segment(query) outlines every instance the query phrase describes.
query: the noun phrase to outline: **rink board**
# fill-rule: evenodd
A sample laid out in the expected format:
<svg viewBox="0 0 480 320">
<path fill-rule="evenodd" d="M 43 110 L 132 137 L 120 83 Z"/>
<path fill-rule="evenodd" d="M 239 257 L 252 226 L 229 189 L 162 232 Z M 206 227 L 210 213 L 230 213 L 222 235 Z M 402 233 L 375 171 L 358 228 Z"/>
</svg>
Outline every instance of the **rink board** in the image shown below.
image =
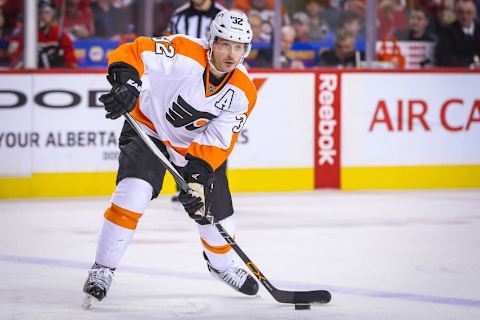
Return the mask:
<svg viewBox="0 0 480 320">
<path fill-rule="evenodd" d="M 346 72 L 342 74 L 341 110 L 342 115 L 341 146 L 342 151 L 341 168 L 341 181 L 342 189 L 399 189 L 422 188 L 480 188 L 480 97 L 477 86 L 480 80 L 480 73 L 454 71 L 456 72 L 383 72 L 359 73 Z"/>
<path fill-rule="evenodd" d="M 32 74 L 26 73 L 0 74 L 0 198 L 107 195 L 113 191 L 118 157 L 118 139 L 123 121 L 105 120 L 103 107 L 98 103 L 98 97 L 108 90 L 109 85 L 103 72 L 91 73 L 48 73 Z M 258 89 L 258 99 L 255 109 L 239 136 L 238 141 L 228 163 L 231 190 L 240 192 L 257 191 L 288 191 L 313 189 L 313 138 L 311 134 L 313 127 L 313 73 L 292 73 L 264 74 L 254 74 L 254 81 Z M 169 177 L 166 181 L 162 193 L 175 193 L 174 181 Z"/>
<path fill-rule="evenodd" d="M 241 133 L 229 161 L 230 188 L 235 192 L 311 190 L 315 188 L 338 188 L 347 190 L 368 189 L 451 188 L 480 188 L 480 99 L 474 86 L 480 81 L 480 73 L 464 71 L 446 72 L 370 72 L 317 70 L 300 72 L 252 72 L 253 80 L 258 89 L 258 100 L 255 109 Z M 105 119 L 103 107 L 98 103 L 98 96 L 107 91 L 109 86 L 103 72 L 69 72 L 52 73 L 0 72 L 0 198 L 109 195 L 114 187 L 118 153 L 117 141 L 123 122 Z M 169 194 L 175 191 L 173 180 L 168 176 L 163 192 Z"/>
</svg>

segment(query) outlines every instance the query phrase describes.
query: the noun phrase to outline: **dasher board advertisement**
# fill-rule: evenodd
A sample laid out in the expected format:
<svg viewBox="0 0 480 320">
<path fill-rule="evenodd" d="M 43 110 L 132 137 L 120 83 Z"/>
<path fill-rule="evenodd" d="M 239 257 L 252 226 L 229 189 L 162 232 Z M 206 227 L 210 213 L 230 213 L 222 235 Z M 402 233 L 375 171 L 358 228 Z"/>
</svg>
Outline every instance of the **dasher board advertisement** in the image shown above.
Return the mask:
<svg viewBox="0 0 480 320">
<path fill-rule="evenodd" d="M 480 97 L 478 87 L 480 80 L 480 73 L 462 72 L 385 73 L 343 73 L 341 98 L 342 104 L 341 171 L 342 189 L 448 188 L 467 187 L 480 187 Z"/>
<path fill-rule="evenodd" d="M 105 112 L 98 100 L 99 95 L 107 92 L 110 86 L 106 80 L 104 72 L 90 73 L 46 73 L 36 74 L 26 73 L 0 73 L 0 177 L 28 177 L 38 173 L 47 174 L 113 172 L 117 170 L 118 148 L 118 140 L 123 122 L 122 118 L 114 121 L 105 118 Z M 240 135 L 229 161 L 229 168 L 246 170 L 255 169 L 255 174 L 261 174 L 270 169 L 277 170 L 269 175 L 283 173 L 292 169 L 303 170 L 303 184 L 312 189 L 314 184 L 310 182 L 313 178 L 313 105 L 314 95 L 313 74 L 308 72 L 287 73 L 253 73 L 252 78 L 257 88 L 258 96 L 256 106 Z"/>
<path fill-rule="evenodd" d="M 472 74 L 411 74 L 351 74 L 347 73 L 343 75 L 342 99 L 342 166 L 380 166 L 480 164 L 480 95 L 477 87 L 480 82 L 480 75 Z"/>
</svg>

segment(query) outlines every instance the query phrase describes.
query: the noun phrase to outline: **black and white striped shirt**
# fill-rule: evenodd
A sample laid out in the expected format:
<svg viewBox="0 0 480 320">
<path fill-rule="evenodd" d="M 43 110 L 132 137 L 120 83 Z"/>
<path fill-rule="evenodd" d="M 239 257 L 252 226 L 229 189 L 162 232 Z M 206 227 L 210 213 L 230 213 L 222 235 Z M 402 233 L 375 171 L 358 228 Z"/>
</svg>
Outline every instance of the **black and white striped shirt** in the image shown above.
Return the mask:
<svg viewBox="0 0 480 320">
<path fill-rule="evenodd" d="M 208 40 L 208 32 L 211 22 L 215 17 L 218 12 L 225 9 L 224 7 L 218 4 L 213 1 L 211 7 L 206 11 L 201 11 L 194 9 L 189 0 L 189 2 L 175 10 L 173 13 L 168 26 L 167 31 L 173 34 L 185 34 L 194 37 Z"/>
</svg>

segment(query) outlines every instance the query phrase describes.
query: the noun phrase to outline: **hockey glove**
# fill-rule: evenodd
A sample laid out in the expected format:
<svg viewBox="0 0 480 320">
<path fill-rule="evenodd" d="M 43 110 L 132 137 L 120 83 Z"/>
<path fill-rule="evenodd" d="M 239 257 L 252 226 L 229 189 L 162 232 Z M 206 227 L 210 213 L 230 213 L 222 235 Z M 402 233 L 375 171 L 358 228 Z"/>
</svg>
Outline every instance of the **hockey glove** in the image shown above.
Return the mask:
<svg viewBox="0 0 480 320">
<path fill-rule="evenodd" d="M 198 221 L 202 219 L 209 210 L 212 198 L 214 177 L 212 168 L 205 161 L 195 158 L 191 158 L 187 164 L 185 177 L 190 189 L 188 193 L 182 190 L 181 190 L 178 198 L 180 202 L 184 207 L 185 211 L 189 214 L 190 218 Z"/>
<path fill-rule="evenodd" d="M 106 118 L 112 119 L 116 119 L 124 114 L 133 110 L 135 106 L 140 93 L 142 83 L 138 76 L 138 72 L 132 67 L 125 63 L 120 62 L 111 64 L 109 67 L 107 79 L 113 87 L 110 92 L 102 95 L 99 99 L 104 105 L 107 112 Z"/>
</svg>

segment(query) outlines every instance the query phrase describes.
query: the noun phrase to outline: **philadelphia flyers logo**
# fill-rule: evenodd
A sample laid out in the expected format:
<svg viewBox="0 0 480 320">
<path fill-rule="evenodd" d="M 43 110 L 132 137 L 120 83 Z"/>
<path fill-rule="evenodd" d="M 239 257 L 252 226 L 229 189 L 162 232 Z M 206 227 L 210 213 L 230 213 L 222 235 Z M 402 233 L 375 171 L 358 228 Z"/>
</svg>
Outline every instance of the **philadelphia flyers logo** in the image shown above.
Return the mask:
<svg viewBox="0 0 480 320">
<path fill-rule="evenodd" d="M 173 102 L 171 107 L 167 110 L 166 116 L 167 120 L 176 128 L 183 127 L 188 130 L 191 131 L 195 130 L 204 126 L 212 119 L 216 117 L 214 115 L 207 112 L 200 112 L 194 108 L 189 104 L 179 95 L 176 101 Z"/>
</svg>

